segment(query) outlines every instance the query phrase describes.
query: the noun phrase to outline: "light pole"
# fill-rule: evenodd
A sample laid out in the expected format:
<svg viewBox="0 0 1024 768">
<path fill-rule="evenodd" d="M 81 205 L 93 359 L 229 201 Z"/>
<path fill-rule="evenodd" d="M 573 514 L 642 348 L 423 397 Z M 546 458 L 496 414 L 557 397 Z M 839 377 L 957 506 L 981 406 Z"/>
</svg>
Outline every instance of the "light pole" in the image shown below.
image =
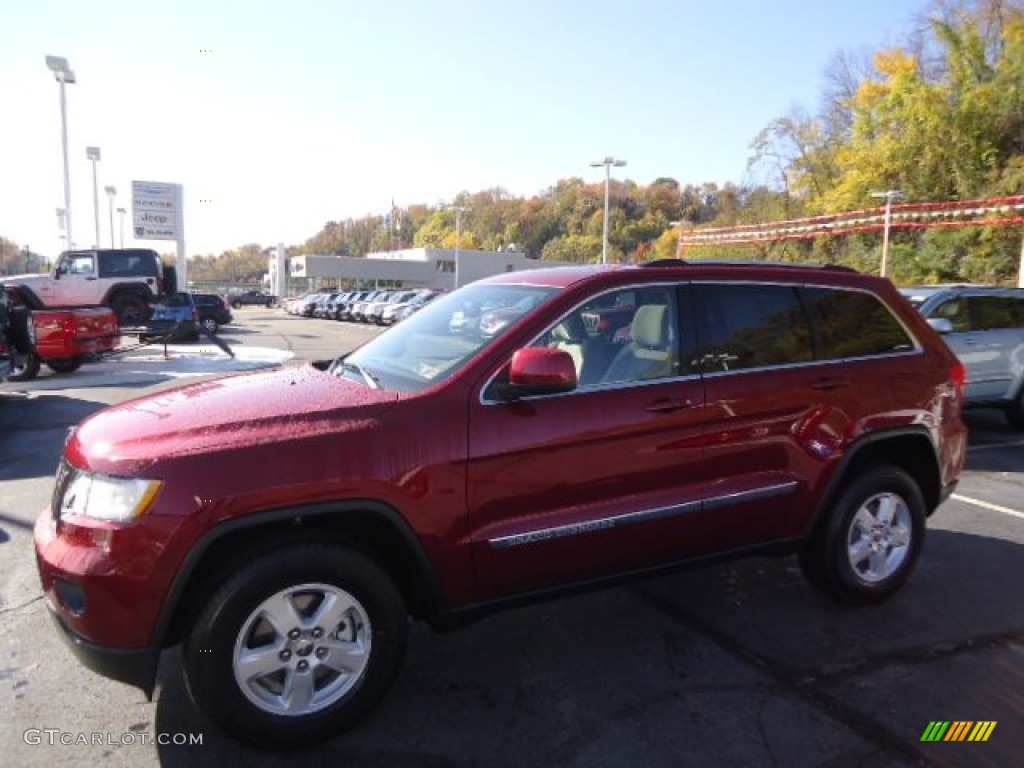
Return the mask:
<svg viewBox="0 0 1024 768">
<path fill-rule="evenodd" d="M 602 264 L 607 264 L 607 257 L 609 234 L 610 169 L 612 166 L 617 167 L 623 167 L 627 164 L 625 160 L 618 159 L 609 156 L 598 161 L 590 162 L 591 167 L 597 167 L 604 166 L 606 173 L 605 184 L 604 207 L 603 237 L 602 246 Z"/>
<path fill-rule="evenodd" d="M 466 206 L 452 205 L 447 208 L 455 212 L 456 222 L 456 235 L 454 265 L 454 288 L 458 289 L 459 285 L 460 269 L 459 263 L 460 251 L 461 229 L 461 213 L 470 211 L 471 207 Z"/>
<path fill-rule="evenodd" d="M 108 197 L 109 225 L 110 241 L 110 246 L 112 249 L 116 247 L 114 240 L 114 198 L 116 194 L 116 188 L 113 186 L 105 186 L 105 192 Z"/>
<path fill-rule="evenodd" d="M 117 212 L 119 215 L 120 235 L 119 239 L 120 243 L 119 246 L 122 250 L 124 247 L 124 222 L 126 211 L 125 207 L 118 207 Z"/>
<path fill-rule="evenodd" d="M 87 157 L 91 162 L 92 167 L 94 194 L 94 215 L 95 231 L 94 248 L 100 248 L 100 242 L 99 210 L 98 195 L 97 164 L 101 157 L 101 153 L 99 147 L 90 146 L 85 148 Z"/>
<path fill-rule="evenodd" d="M 63 162 L 64 206 L 66 226 L 66 236 L 69 249 L 73 248 L 69 170 L 66 110 L 65 84 L 76 84 L 76 79 L 65 58 L 54 56 L 45 56 L 47 66 L 54 74 L 55 78 L 59 84 Z"/>
<path fill-rule="evenodd" d="M 893 199 L 902 199 L 904 196 L 900 190 L 889 190 L 884 192 L 871 193 L 871 198 L 881 199 L 885 199 L 883 238 L 882 252 L 880 270 L 880 276 L 886 277 L 888 269 L 889 241 L 889 237 L 891 222 L 891 207 Z"/>
</svg>

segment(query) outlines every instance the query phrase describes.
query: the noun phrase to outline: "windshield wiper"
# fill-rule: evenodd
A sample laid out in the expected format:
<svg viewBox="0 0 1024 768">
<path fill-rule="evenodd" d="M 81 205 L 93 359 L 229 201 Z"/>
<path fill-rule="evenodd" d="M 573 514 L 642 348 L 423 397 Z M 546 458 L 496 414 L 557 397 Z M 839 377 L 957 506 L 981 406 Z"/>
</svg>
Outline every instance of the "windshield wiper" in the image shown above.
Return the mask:
<svg viewBox="0 0 1024 768">
<path fill-rule="evenodd" d="M 346 371 L 352 371 L 361 376 L 369 387 L 375 389 L 379 389 L 379 379 L 362 366 L 358 364 L 344 360 L 339 360 L 334 363 L 335 370 Z"/>
</svg>

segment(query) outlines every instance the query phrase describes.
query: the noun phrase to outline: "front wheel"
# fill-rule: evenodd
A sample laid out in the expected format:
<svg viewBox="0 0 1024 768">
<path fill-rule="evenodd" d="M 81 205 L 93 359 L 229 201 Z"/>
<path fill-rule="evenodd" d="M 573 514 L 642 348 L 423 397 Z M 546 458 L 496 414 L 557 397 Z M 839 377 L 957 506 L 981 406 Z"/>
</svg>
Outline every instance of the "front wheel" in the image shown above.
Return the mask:
<svg viewBox="0 0 1024 768">
<path fill-rule="evenodd" d="M 58 373 L 71 373 L 77 370 L 83 363 L 83 358 L 79 355 L 74 356 L 57 358 L 46 359 L 45 363 L 50 369 Z"/>
<path fill-rule="evenodd" d="M 219 586 L 205 604 L 185 642 L 184 663 L 187 687 L 197 707 L 235 738 L 261 747 L 302 748 L 337 734 L 366 714 L 388 691 L 404 656 L 409 621 L 401 595 L 389 575 L 373 560 L 359 552 L 334 545 L 300 542 L 254 560 Z"/>
<path fill-rule="evenodd" d="M 919 487 L 905 470 L 891 465 L 881 465 L 870 469 L 843 489 L 836 502 L 830 520 L 808 543 L 801 553 L 800 564 L 809 581 L 843 602 L 857 604 L 880 602 L 895 592 L 909 577 L 919 556 L 925 532 L 925 504 Z"/>
<path fill-rule="evenodd" d="M 201 320 L 201 325 L 204 331 L 209 334 L 213 334 L 217 333 L 219 326 L 217 320 L 211 317 L 208 317 Z"/>
<path fill-rule="evenodd" d="M 41 361 L 34 349 L 31 348 L 25 351 L 19 351 L 16 347 L 11 350 L 11 370 L 6 379 L 11 382 L 22 382 L 32 380 L 38 375 L 41 365 Z"/>
</svg>

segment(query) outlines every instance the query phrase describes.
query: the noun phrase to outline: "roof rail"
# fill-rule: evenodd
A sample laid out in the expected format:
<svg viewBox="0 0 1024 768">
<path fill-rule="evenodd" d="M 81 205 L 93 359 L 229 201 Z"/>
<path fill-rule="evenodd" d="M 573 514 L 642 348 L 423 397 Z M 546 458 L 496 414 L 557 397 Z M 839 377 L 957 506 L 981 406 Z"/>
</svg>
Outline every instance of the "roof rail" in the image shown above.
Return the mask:
<svg viewBox="0 0 1024 768">
<path fill-rule="evenodd" d="M 678 259 L 662 259 L 645 263 L 640 266 L 661 266 L 680 265 L 699 266 L 703 265 L 720 266 L 758 267 L 801 268 L 857 273 L 856 269 L 847 266 L 834 264 L 825 264 L 810 262 L 786 262 L 761 259 L 702 259 L 694 261 L 686 261 Z"/>
<path fill-rule="evenodd" d="M 690 263 L 682 259 L 674 258 L 664 258 L 645 262 L 643 262 L 638 266 L 645 268 L 673 267 L 686 265 Z"/>
</svg>

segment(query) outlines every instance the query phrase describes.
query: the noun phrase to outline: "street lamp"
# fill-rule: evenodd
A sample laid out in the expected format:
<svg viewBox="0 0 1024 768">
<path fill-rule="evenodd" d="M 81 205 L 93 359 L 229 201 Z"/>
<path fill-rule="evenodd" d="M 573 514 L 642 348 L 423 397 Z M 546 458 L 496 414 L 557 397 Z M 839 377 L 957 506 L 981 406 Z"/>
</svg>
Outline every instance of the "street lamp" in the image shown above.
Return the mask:
<svg viewBox="0 0 1024 768">
<path fill-rule="evenodd" d="M 454 265 L 454 287 L 456 290 L 459 286 L 460 268 L 459 263 L 461 232 L 461 213 L 468 212 L 472 209 L 467 206 L 452 205 L 446 207 L 455 212 L 456 220 L 456 233 Z"/>
<path fill-rule="evenodd" d="M 113 215 L 114 209 L 114 198 L 116 194 L 116 188 L 113 186 L 105 186 L 105 192 L 108 197 L 109 225 L 110 239 L 110 247 L 115 249 L 114 234 L 114 219 Z"/>
<path fill-rule="evenodd" d="M 601 160 L 590 163 L 591 167 L 599 167 L 603 165 L 606 170 L 604 204 L 603 239 L 602 252 L 602 264 L 607 264 L 607 257 L 609 233 L 609 205 L 610 167 L 623 167 L 627 164 L 625 160 L 617 159 L 613 157 L 606 157 Z"/>
<path fill-rule="evenodd" d="M 94 214 L 95 232 L 94 247 L 99 248 L 100 244 L 99 210 L 98 195 L 97 168 L 97 164 L 101 157 L 100 147 L 91 146 L 86 148 L 86 154 L 92 165 L 94 196 Z"/>
<path fill-rule="evenodd" d="M 891 223 L 891 207 L 893 199 L 904 199 L 904 194 L 899 190 L 887 190 L 889 191 L 871 193 L 871 198 L 881 199 L 885 199 L 883 238 L 882 253 L 880 271 L 881 277 L 886 277 L 888 269 L 889 241 L 889 235 Z"/>
<path fill-rule="evenodd" d="M 119 238 L 120 242 L 119 248 L 124 249 L 124 221 L 126 210 L 124 207 L 118 207 L 116 212 L 119 214 L 120 236 Z"/>
<path fill-rule="evenodd" d="M 67 130 L 65 84 L 76 84 L 76 79 L 65 58 L 54 56 L 45 56 L 47 66 L 54 74 L 55 78 L 59 84 L 63 162 L 64 208 L 66 219 L 66 235 L 69 248 L 73 247 L 72 242 L 71 208 Z"/>
</svg>

